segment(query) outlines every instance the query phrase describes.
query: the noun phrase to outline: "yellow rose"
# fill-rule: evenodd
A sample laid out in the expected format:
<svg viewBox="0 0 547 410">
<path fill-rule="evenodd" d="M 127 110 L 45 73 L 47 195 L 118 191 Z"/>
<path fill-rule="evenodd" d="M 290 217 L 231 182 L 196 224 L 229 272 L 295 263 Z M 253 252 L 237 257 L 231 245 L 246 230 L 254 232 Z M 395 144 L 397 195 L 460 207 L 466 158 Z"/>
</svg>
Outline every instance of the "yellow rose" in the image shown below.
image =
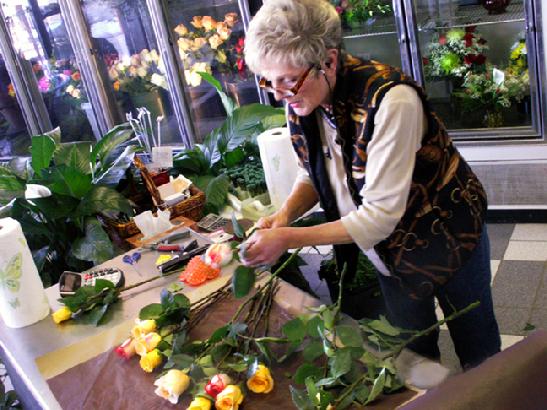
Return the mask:
<svg viewBox="0 0 547 410">
<path fill-rule="evenodd" d="M 197 51 L 202 48 L 206 43 L 207 45 L 207 39 L 203 37 L 197 37 L 199 38 L 195 38 L 191 48 L 192 51 Z"/>
<path fill-rule="evenodd" d="M 188 33 L 188 30 L 186 26 L 183 26 L 185 25 L 181 23 L 175 27 L 174 30 L 179 36 L 182 36 Z"/>
<path fill-rule="evenodd" d="M 136 319 L 135 321 L 135 325 L 132 329 L 131 331 L 131 335 L 136 339 L 146 334 L 156 331 L 157 327 L 155 320 L 142 320 Z"/>
<path fill-rule="evenodd" d="M 160 365 L 162 361 L 162 356 L 158 349 L 155 349 L 150 352 L 148 352 L 145 356 L 141 357 L 140 362 L 139 362 L 141 367 L 144 371 L 149 373 L 153 371 L 156 367 Z"/>
<path fill-rule="evenodd" d="M 155 349 L 158 345 L 162 339 L 160 335 L 154 332 L 151 332 L 136 339 L 135 350 L 141 357 L 146 355 L 149 352 Z"/>
<path fill-rule="evenodd" d="M 71 310 L 66 306 L 62 306 L 62 307 L 53 313 L 52 316 L 53 319 L 56 324 L 60 324 L 62 322 L 70 319 L 72 314 Z"/>
<path fill-rule="evenodd" d="M 205 30 L 210 31 L 215 28 L 216 28 L 217 23 L 215 19 L 210 16 L 203 16 L 201 22 Z"/>
<path fill-rule="evenodd" d="M 216 50 L 223 42 L 219 35 L 215 34 L 209 38 L 209 43 L 212 49 Z"/>
<path fill-rule="evenodd" d="M 223 22 L 219 22 L 218 24 L 217 22 L 217 32 L 220 37 L 222 40 L 226 40 L 230 37 L 231 33 L 231 30 L 229 29 L 227 24 Z"/>
<path fill-rule="evenodd" d="M 180 395 L 189 387 L 191 381 L 188 375 L 181 370 L 171 369 L 164 375 L 156 380 L 153 385 L 157 386 L 155 394 L 167 400 L 173 404 L 177 403 Z"/>
<path fill-rule="evenodd" d="M 274 381 L 268 368 L 262 364 L 259 364 L 256 369 L 254 373 L 247 381 L 247 386 L 249 390 L 255 393 L 269 393 L 273 390 L 274 386 Z"/>
<path fill-rule="evenodd" d="M 216 399 L 215 406 L 216 410 L 238 410 L 239 406 L 242 402 L 244 398 L 243 394 L 239 386 L 235 385 L 228 385 L 223 391 L 218 394 Z"/>
<path fill-rule="evenodd" d="M 195 397 L 189 405 L 187 409 L 188 410 L 210 410 L 211 408 L 211 401 L 203 397 Z"/>
</svg>

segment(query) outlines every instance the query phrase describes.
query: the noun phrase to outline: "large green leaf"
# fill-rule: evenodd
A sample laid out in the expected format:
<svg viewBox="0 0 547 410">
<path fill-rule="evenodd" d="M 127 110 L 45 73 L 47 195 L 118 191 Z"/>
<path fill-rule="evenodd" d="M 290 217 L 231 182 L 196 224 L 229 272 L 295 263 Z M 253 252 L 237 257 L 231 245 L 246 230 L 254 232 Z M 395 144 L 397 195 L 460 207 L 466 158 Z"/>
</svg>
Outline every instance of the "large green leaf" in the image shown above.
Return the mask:
<svg viewBox="0 0 547 410">
<path fill-rule="evenodd" d="M 266 130 L 279 127 L 282 127 L 286 125 L 286 117 L 284 112 L 283 109 L 278 109 L 280 110 L 278 113 L 266 116 L 261 122 L 264 129 Z"/>
<path fill-rule="evenodd" d="M 108 213 L 115 213 L 122 212 L 128 215 L 133 215 L 133 210 L 129 201 L 121 194 L 115 190 L 104 186 L 94 186 L 81 201 L 76 211 L 76 216 L 89 216 L 103 212 Z"/>
<path fill-rule="evenodd" d="M 24 197 L 26 186 L 25 181 L 19 178 L 16 173 L 9 169 L 5 167 L 0 166 L 0 200 L 8 201 L 14 198 L 19 197 Z"/>
<path fill-rule="evenodd" d="M 314 407 L 308 396 L 306 391 L 302 391 L 293 387 L 294 386 L 289 386 L 292 401 L 298 410 L 314 410 Z"/>
<path fill-rule="evenodd" d="M 89 191 L 92 187 L 91 175 L 86 174 L 72 167 L 61 165 L 61 166 L 44 170 L 43 175 L 43 181 L 54 193 L 71 196 L 77 198 L 83 198 Z"/>
<path fill-rule="evenodd" d="M 49 167 L 55 151 L 56 147 L 55 141 L 52 137 L 45 135 L 38 135 L 32 137 L 31 156 L 32 154 L 32 167 L 36 174 L 40 175 L 42 170 Z"/>
<path fill-rule="evenodd" d="M 209 182 L 205 192 L 207 204 L 212 209 L 217 213 L 219 212 L 226 202 L 229 189 L 230 185 L 230 181 L 228 177 L 224 174 L 220 175 Z"/>
<path fill-rule="evenodd" d="M 362 337 L 360 328 L 358 326 L 344 325 L 336 326 L 336 333 L 339 338 L 344 346 L 349 347 L 362 347 L 364 342 Z"/>
<path fill-rule="evenodd" d="M 340 377 L 350 371 L 352 362 L 351 353 L 351 349 L 338 349 L 333 357 L 329 361 L 330 369 L 329 369 L 331 376 L 336 378 Z"/>
<path fill-rule="evenodd" d="M 32 203 L 36 209 L 40 211 L 48 220 L 59 219 L 64 219 L 71 216 L 74 209 L 78 206 L 79 202 L 77 199 L 69 196 L 59 195 L 53 195 L 48 197 L 32 199 Z"/>
<path fill-rule="evenodd" d="M 94 177 L 93 183 L 98 184 L 102 184 L 112 186 L 116 186 L 120 180 L 124 178 L 125 172 L 133 162 L 134 156 L 139 147 L 135 146 L 127 146 L 120 152 L 116 153 L 116 155 L 110 155 L 105 160 L 96 170 Z"/>
<path fill-rule="evenodd" d="M 308 363 L 304 363 L 297 369 L 295 375 L 294 379 L 295 383 L 300 384 L 304 384 L 307 377 L 312 377 L 316 380 L 318 380 L 322 377 L 323 369 L 315 365 Z"/>
<path fill-rule="evenodd" d="M 304 322 L 299 318 L 295 318 L 287 322 L 283 325 L 281 329 L 283 334 L 291 341 L 298 341 L 304 339 L 306 332 L 306 326 Z"/>
<path fill-rule="evenodd" d="M 54 140 L 56 144 L 60 144 L 61 142 L 61 130 L 59 126 L 43 134 L 50 137 Z"/>
<path fill-rule="evenodd" d="M 112 244 L 108 236 L 97 219 L 93 218 L 86 218 L 85 237 L 76 239 L 71 250 L 72 254 L 77 258 L 81 260 L 90 261 L 97 265 L 115 256 Z"/>
<path fill-rule="evenodd" d="M 94 147 L 91 154 L 91 160 L 94 164 L 97 162 L 104 162 L 105 158 L 111 154 L 119 146 L 133 138 L 133 130 L 127 122 L 116 126 L 105 134 L 101 139 Z"/>
<path fill-rule="evenodd" d="M 175 155 L 173 159 L 173 164 L 174 168 L 175 168 L 183 173 L 201 174 L 210 172 L 210 165 L 208 160 L 199 145 L 191 149 L 185 150 Z"/>
<path fill-rule="evenodd" d="M 383 368 L 382 369 L 377 377 L 374 381 L 373 386 L 365 403 L 364 402 L 365 405 L 375 400 L 382 392 L 385 384 L 386 378 L 386 370 L 387 369 Z"/>
<path fill-rule="evenodd" d="M 220 97 L 227 114 L 227 116 L 231 116 L 235 108 L 234 101 L 222 90 L 222 86 L 220 82 L 214 77 L 210 74 L 206 72 L 197 72 L 201 77 L 215 88 Z"/>
<path fill-rule="evenodd" d="M 255 273 L 253 268 L 248 267 L 241 265 L 236 268 L 236 269 L 233 275 L 232 280 L 232 285 L 234 296 L 237 298 L 241 298 L 245 296 L 250 292 L 254 285 L 256 277 Z"/>
<path fill-rule="evenodd" d="M 91 148 L 92 146 L 90 142 L 85 141 L 83 142 L 73 142 L 60 144 L 55 151 L 54 156 L 54 161 L 55 165 L 66 165 L 74 168 L 86 174 L 90 174 L 92 170 L 91 159 Z"/>
</svg>

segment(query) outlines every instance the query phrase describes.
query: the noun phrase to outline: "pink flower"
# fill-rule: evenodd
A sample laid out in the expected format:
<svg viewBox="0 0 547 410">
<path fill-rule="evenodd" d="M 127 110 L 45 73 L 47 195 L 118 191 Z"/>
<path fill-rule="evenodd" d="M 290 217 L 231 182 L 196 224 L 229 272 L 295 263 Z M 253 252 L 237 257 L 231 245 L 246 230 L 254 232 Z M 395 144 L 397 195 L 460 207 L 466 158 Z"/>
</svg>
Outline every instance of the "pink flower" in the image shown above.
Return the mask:
<svg viewBox="0 0 547 410">
<path fill-rule="evenodd" d="M 216 398 L 219 393 L 223 391 L 226 387 L 232 383 L 232 382 L 229 376 L 225 374 L 218 374 L 213 376 L 209 382 L 205 387 L 205 392 L 214 398 Z"/>
<path fill-rule="evenodd" d="M 72 72 L 71 70 L 67 69 L 65 70 L 63 70 L 63 74 L 67 76 L 71 76 Z"/>
<path fill-rule="evenodd" d="M 133 338 L 129 338 L 126 340 L 119 346 L 115 349 L 115 353 L 119 356 L 125 359 L 128 359 L 135 355 L 136 351 L 135 350 L 135 341 Z"/>
<path fill-rule="evenodd" d="M 49 79 L 45 76 L 38 81 L 38 85 L 40 92 L 45 93 L 49 91 L 50 85 Z"/>
</svg>

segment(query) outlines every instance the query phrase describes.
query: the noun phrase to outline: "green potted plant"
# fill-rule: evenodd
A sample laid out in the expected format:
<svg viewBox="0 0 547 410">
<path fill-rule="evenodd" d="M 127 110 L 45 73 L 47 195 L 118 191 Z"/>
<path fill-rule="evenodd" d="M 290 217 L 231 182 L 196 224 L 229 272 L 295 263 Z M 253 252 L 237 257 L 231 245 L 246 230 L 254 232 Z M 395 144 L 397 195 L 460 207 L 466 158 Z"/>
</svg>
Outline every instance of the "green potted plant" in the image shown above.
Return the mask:
<svg viewBox="0 0 547 410">
<path fill-rule="evenodd" d="M 46 286 L 56 283 L 63 270 L 80 271 L 114 257 L 114 246 L 96 216 L 101 213 L 114 214 L 121 212 L 132 216 L 133 210 L 130 202 L 115 189 L 129 167 L 138 148 L 134 143 L 133 131 L 126 123 L 114 128 L 95 144 L 88 142 L 62 143 L 59 128 L 44 135 L 32 136 L 31 158 L 16 158 L 6 167 L 0 167 L 0 200 L 3 205 L 0 214 L 12 217 L 20 222 L 42 279 Z"/>
<path fill-rule="evenodd" d="M 218 127 L 212 130 L 205 138 L 202 144 L 196 144 L 193 148 L 184 150 L 174 157 L 174 170 L 178 173 L 182 173 L 191 180 L 206 193 L 207 200 L 205 212 L 213 212 L 218 213 L 226 204 L 229 191 L 235 191 L 236 185 L 244 185 L 246 181 L 239 181 L 235 176 L 235 181 L 228 175 L 228 171 L 247 163 L 255 165 L 255 181 L 253 179 L 255 194 L 258 187 L 256 183 L 260 178 L 256 173 L 256 169 L 260 165 L 258 150 L 256 144 L 256 137 L 267 129 L 285 125 L 286 120 L 283 109 L 257 103 L 236 107 L 234 101 L 223 92 L 220 82 L 207 73 L 201 72 L 201 77 L 214 86 L 220 96 L 227 114 L 226 120 Z"/>
<path fill-rule="evenodd" d="M 378 16 L 388 15 L 393 12 L 390 2 L 385 0 L 331 0 L 331 4 L 335 6 L 337 11 L 340 15 L 343 27 L 348 28 L 360 27 L 364 24 L 372 24 Z"/>
</svg>

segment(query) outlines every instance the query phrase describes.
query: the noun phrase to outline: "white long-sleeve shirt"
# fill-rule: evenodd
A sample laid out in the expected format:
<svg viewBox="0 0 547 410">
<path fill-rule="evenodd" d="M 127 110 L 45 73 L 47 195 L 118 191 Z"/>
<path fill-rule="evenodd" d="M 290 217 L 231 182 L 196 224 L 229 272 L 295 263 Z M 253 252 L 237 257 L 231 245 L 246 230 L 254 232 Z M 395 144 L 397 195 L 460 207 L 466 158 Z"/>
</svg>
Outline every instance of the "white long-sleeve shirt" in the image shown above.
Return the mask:
<svg viewBox="0 0 547 410">
<path fill-rule="evenodd" d="M 389 236 L 405 212 L 415 163 L 415 152 L 421 148 L 421 140 L 426 130 L 427 123 L 420 98 L 412 87 L 405 85 L 397 85 L 387 92 L 380 105 L 374 119 L 374 130 L 372 138 L 367 147 L 367 159 L 365 184 L 360 192 L 363 199 L 362 205 L 356 207 L 352 200 L 347 184 L 340 145 L 335 142 L 337 131 L 318 113 L 321 137 L 327 171 L 332 189 L 337 201 L 342 223 L 355 243 L 360 247 L 380 272 L 389 276 L 389 272 L 372 247 Z M 313 183 L 304 168 L 300 168 L 297 182 Z"/>
</svg>

